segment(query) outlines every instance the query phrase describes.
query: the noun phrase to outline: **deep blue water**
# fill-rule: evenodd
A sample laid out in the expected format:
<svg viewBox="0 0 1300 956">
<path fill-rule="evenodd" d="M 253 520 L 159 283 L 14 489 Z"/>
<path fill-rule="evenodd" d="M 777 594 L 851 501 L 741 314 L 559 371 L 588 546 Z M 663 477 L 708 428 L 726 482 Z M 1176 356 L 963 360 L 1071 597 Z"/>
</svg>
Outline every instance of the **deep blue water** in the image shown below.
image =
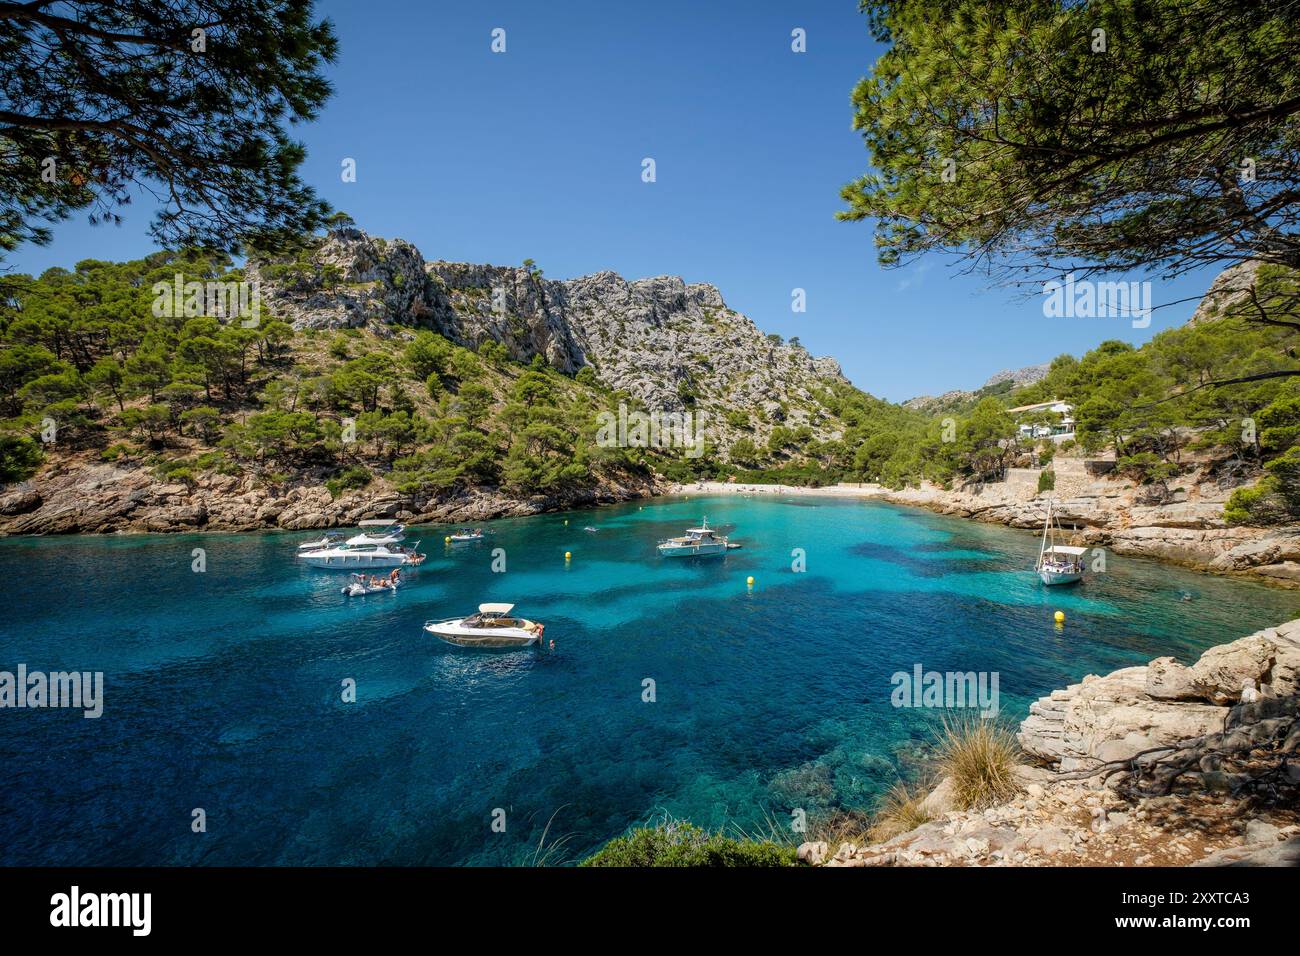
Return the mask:
<svg viewBox="0 0 1300 956">
<path fill-rule="evenodd" d="M 69 710 L 0 710 L 0 864 L 495 864 L 531 862 L 549 820 L 555 859 L 576 860 L 629 826 L 667 812 L 708 827 L 761 828 L 766 816 L 865 807 L 924 757 L 937 714 L 891 707 L 891 673 L 910 669 L 998 671 L 1004 717 L 1018 721 L 1034 698 L 1082 677 L 1170 653 L 1188 661 L 1206 647 L 1300 614 L 1300 595 L 1111 554 L 1106 573 L 1073 590 L 1043 589 L 1029 571 L 1038 546 L 1034 535 L 876 503 L 695 497 L 496 522 L 487 544 L 448 550 L 441 528 L 416 529 L 431 557 L 399 594 L 343 599 L 340 574 L 298 567 L 291 552 L 308 534 L 271 534 L 48 538 L 0 540 L 0 578 L 11 585 L 0 624 L 0 669 L 105 671 L 105 714 L 95 721 Z M 518 613 L 544 622 L 555 651 L 478 652 L 447 647 L 423 634 L 422 621 L 462 613 L 487 600 L 515 601 Z M 746 546 L 721 559 L 658 559 L 653 543 L 697 522 L 703 514 Z M 491 572 L 491 549 L 506 549 L 507 573 Z M 191 810 L 206 810 L 207 833 L 191 832 Z M 207 550 L 207 573 L 190 570 L 195 547 Z M 791 571 L 793 548 L 806 550 L 806 573 Z M 346 677 L 357 681 L 357 702 L 341 700 Z M 505 809 L 506 832 L 491 830 L 494 808 Z M 655 681 L 655 702 L 641 700 L 646 678 Z M 1063 629 L 1051 622 L 1056 608 L 1068 614 Z"/>
</svg>

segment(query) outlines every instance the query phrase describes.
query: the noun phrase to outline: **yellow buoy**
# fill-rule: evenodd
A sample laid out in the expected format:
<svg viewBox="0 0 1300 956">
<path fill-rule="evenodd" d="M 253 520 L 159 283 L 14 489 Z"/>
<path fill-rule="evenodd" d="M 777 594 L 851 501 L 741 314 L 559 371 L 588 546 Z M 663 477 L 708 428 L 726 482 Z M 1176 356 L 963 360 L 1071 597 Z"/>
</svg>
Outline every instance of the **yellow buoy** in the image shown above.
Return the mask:
<svg viewBox="0 0 1300 956">
<path fill-rule="evenodd" d="M 755 580 L 753 576 L 747 576 L 747 585 L 751 587 L 754 585 Z"/>
<path fill-rule="evenodd" d="M 1063 612 L 1059 610 L 1055 612 L 1054 617 L 1055 622 L 1059 624 L 1064 623 L 1065 619 L 1065 616 Z"/>
<path fill-rule="evenodd" d="M 451 538 L 449 535 L 444 537 L 444 543 L 448 544 L 451 542 Z"/>
<path fill-rule="evenodd" d="M 568 561 L 571 559 L 571 552 L 567 551 L 565 553 L 565 560 Z"/>
</svg>

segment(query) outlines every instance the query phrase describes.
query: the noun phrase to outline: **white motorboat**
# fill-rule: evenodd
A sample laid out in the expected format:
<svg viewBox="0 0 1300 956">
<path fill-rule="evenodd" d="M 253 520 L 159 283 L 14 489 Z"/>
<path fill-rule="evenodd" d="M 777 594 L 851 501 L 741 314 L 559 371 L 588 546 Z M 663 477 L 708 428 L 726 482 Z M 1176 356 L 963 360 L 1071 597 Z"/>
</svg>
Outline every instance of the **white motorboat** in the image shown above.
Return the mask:
<svg viewBox="0 0 1300 956">
<path fill-rule="evenodd" d="M 668 539 L 659 543 L 657 549 L 661 556 L 672 557 L 723 554 L 728 550 L 727 538 L 716 534 L 714 530 L 709 528 L 705 517 L 700 527 L 687 529 L 686 533 L 682 536 Z"/>
<path fill-rule="evenodd" d="M 386 519 L 368 519 L 357 523 L 364 530 L 359 534 L 344 539 L 345 535 L 335 532 L 326 534 L 322 539 L 304 544 L 298 548 L 298 560 L 310 567 L 352 570 L 417 566 L 425 561 L 425 555 L 417 551 L 418 541 L 412 546 L 401 545 L 405 537 L 405 526 Z"/>
<path fill-rule="evenodd" d="M 352 581 L 341 589 L 341 593 L 349 597 L 363 596 L 380 593 L 395 593 L 400 585 L 400 576 L 391 576 L 380 579 L 368 578 L 366 574 L 354 573 Z"/>
<path fill-rule="evenodd" d="M 1050 586 L 1074 583 L 1082 580 L 1084 572 L 1083 557 L 1087 552 L 1087 548 L 1078 546 L 1056 544 L 1056 536 L 1060 532 L 1059 523 L 1054 518 L 1053 503 L 1049 498 L 1046 518 L 1039 555 L 1035 570 L 1043 584 Z"/>
<path fill-rule="evenodd" d="M 486 603 L 479 605 L 478 613 L 471 616 L 426 622 L 423 629 L 447 643 L 463 647 L 504 648 L 528 646 L 543 641 L 544 624 L 509 616 L 515 605 L 504 603 Z"/>
<path fill-rule="evenodd" d="M 448 536 L 451 543 L 467 543 L 485 540 L 485 533 L 480 529 L 462 529 L 459 531 Z"/>
<path fill-rule="evenodd" d="M 394 545 L 350 546 L 345 544 L 319 550 L 299 553 L 299 560 L 309 566 L 319 568 L 349 570 L 417 566 L 425 560 L 425 556 L 413 548 Z"/>
<path fill-rule="evenodd" d="M 373 545 L 390 546 L 402 542 L 405 538 L 405 528 L 402 524 L 383 519 L 367 519 L 358 523 L 358 527 L 377 529 L 363 531 L 359 534 L 347 539 L 346 544 L 350 546 L 362 546 Z"/>
</svg>

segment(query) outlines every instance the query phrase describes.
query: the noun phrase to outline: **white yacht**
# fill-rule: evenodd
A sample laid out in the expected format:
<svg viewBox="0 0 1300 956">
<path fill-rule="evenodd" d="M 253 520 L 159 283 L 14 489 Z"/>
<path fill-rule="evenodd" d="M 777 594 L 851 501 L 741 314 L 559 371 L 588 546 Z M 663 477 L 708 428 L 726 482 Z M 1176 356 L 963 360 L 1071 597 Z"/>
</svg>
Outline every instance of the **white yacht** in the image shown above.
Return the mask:
<svg viewBox="0 0 1300 956">
<path fill-rule="evenodd" d="M 401 544 L 405 537 L 405 529 L 402 525 L 381 519 L 361 521 L 359 527 L 375 529 L 341 540 L 339 535 L 328 535 L 319 542 L 311 542 L 299 549 L 298 560 L 310 567 L 355 571 L 367 569 L 417 566 L 423 562 L 426 556 L 417 550 L 419 542 L 409 547 Z"/>
<path fill-rule="evenodd" d="M 382 545 L 352 546 L 344 544 L 323 549 L 300 553 L 298 557 L 301 562 L 311 567 L 350 570 L 373 568 L 388 568 L 420 565 L 425 559 L 425 555 L 416 551 L 413 547 L 405 547 L 398 545 Z"/>
<path fill-rule="evenodd" d="M 1047 508 L 1047 513 L 1039 555 L 1035 570 L 1043 584 L 1049 586 L 1074 583 L 1082 580 L 1084 572 L 1083 558 L 1088 548 L 1076 546 L 1056 544 L 1056 535 L 1060 532 L 1059 523 L 1054 520 L 1053 503 L 1049 498 Z"/>
<path fill-rule="evenodd" d="M 660 555 L 670 557 L 711 555 L 725 553 L 729 547 L 726 536 L 718 536 L 713 529 L 709 529 L 706 516 L 700 527 L 687 529 L 686 533 L 682 536 L 668 539 L 659 543 L 657 549 Z"/>
<path fill-rule="evenodd" d="M 515 605 L 506 603 L 486 603 L 479 605 L 478 613 L 471 616 L 426 622 L 423 629 L 447 643 L 467 647 L 498 648 L 520 647 L 542 642 L 544 625 L 536 622 L 509 616 Z"/>
</svg>

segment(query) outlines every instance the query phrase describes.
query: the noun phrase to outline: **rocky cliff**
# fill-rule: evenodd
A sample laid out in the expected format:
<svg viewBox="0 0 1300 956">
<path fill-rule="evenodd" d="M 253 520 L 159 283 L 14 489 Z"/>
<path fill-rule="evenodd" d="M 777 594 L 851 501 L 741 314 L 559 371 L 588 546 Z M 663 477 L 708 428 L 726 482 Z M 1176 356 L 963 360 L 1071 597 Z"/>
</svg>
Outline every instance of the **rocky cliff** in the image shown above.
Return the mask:
<svg viewBox="0 0 1300 956">
<path fill-rule="evenodd" d="M 383 335 L 399 334 L 402 326 L 434 329 L 460 345 L 476 348 L 486 342 L 498 342 L 514 360 L 528 361 L 539 355 L 552 367 L 570 374 L 588 366 L 601 382 L 643 403 L 650 411 L 703 411 L 711 440 L 724 448 L 743 435 L 761 444 L 774 426 L 808 426 L 820 441 L 838 436 L 840 427 L 820 402 L 829 384 L 845 381 L 834 359 L 813 357 L 800 346 L 764 336 L 749 318 L 729 308 L 717 288 L 667 276 L 628 280 L 608 271 L 566 280 L 548 279 L 532 266 L 496 266 L 424 260 L 416 248 L 403 240 L 387 241 L 350 228 L 333 231 L 319 247 L 291 262 L 252 262 L 249 273 L 261 280 L 264 304 L 298 329 L 368 327 Z"/>
<path fill-rule="evenodd" d="M 293 530 L 354 526 L 361 519 L 385 517 L 412 523 L 472 522 L 491 518 L 525 516 L 563 508 L 590 506 L 659 494 L 667 487 L 656 479 L 631 476 L 604 479 L 595 485 L 556 495 L 513 495 L 492 487 L 470 487 L 439 495 L 413 495 L 378 486 L 333 497 L 321 478 L 305 473 L 289 487 L 270 487 L 249 476 L 203 475 L 187 483 L 164 481 L 145 469 L 71 458 L 43 471 L 37 478 L 0 492 L 0 534 L 66 534 L 83 533 Z"/>
</svg>

